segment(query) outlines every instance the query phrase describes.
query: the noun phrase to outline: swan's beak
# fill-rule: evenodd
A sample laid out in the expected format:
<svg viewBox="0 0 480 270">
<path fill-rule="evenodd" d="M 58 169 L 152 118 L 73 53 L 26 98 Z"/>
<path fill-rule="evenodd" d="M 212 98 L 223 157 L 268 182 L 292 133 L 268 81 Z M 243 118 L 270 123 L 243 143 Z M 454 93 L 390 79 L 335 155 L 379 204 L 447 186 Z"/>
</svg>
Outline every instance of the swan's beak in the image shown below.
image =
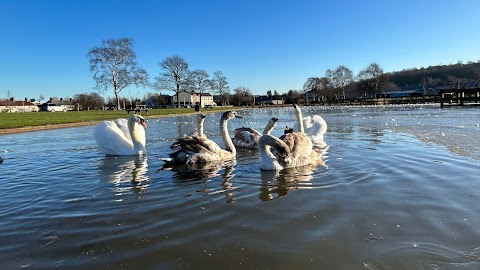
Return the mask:
<svg viewBox="0 0 480 270">
<path fill-rule="evenodd" d="M 144 128 L 147 128 L 146 122 L 143 120 L 141 120 L 140 123 Z"/>
<path fill-rule="evenodd" d="M 243 118 L 243 117 L 239 115 L 235 115 L 235 118 Z"/>
</svg>

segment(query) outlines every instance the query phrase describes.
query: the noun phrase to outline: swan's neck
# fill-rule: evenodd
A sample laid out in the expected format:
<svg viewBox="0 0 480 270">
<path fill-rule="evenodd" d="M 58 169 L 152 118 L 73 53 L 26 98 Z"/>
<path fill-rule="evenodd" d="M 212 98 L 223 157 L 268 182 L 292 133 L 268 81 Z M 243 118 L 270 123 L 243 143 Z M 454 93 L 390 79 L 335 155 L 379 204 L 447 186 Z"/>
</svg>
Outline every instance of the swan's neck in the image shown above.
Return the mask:
<svg viewBox="0 0 480 270">
<path fill-rule="evenodd" d="M 268 170 L 280 170 L 284 168 L 280 163 L 281 161 L 277 159 L 271 151 L 271 147 L 275 148 L 285 144 L 280 140 L 272 136 L 267 134 L 268 135 L 264 135 L 259 139 L 258 146 L 261 159 L 261 169 Z"/>
<path fill-rule="evenodd" d="M 229 152 L 234 156 L 236 155 L 236 149 L 229 135 L 228 130 L 228 119 L 222 117 L 220 121 L 220 130 L 222 138 L 223 141 L 225 146 L 225 150 Z"/>
<path fill-rule="evenodd" d="M 299 106 L 296 106 L 295 109 L 295 114 L 297 119 L 298 127 L 298 132 L 300 132 L 304 133 L 304 127 L 302 114 L 301 110 Z"/>
<path fill-rule="evenodd" d="M 204 119 L 201 119 L 198 124 L 198 134 L 200 137 L 204 137 Z"/>
<path fill-rule="evenodd" d="M 137 125 L 135 121 L 129 121 L 129 127 L 130 135 L 132 140 L 133 146 L 135 151 L 144 151 L 145 149 L 145 142 L 142 137 L 143 137 L 141 132 L 140 129 L 140 128 L 144 128 L 139 125 Z"/>
<path fill-rule="evenodd" d="M 263 132 L 263 134 L 265 134 L 269 135 L 274 128 L 275 128 L 276 124 L 269 121 L 266 126 Z"/>
</svg>

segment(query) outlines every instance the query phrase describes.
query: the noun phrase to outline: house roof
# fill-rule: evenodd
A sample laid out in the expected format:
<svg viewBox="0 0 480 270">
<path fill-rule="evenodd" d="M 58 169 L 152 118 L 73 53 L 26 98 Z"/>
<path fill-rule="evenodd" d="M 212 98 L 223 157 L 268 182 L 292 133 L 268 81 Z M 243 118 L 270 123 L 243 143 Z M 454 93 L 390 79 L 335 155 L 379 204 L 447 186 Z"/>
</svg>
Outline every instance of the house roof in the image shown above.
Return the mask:
<svg viewBox="0 0 480 270">
<path fill-rule="evenodd" d="M 0 106 L 30 106 L 35 105 L 31 102 L 27 101 L 18 101 L 4 100 L 0 100 Z"/>
</svg>

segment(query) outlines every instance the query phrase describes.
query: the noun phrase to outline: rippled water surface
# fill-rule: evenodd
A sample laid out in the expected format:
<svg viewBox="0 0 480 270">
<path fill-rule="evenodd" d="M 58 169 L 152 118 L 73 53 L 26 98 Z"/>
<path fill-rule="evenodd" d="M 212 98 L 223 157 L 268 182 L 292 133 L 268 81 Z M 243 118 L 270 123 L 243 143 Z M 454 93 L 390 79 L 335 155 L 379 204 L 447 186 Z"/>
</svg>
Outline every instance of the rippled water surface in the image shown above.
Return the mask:
<svg viewBox="0 0 480 270">
<path fill-rule="evenodd" d="M 5 135 L 0 135 L 0 177 L 2 184 L 0 190 L 0 258 L 2 269 L 48 269 L 53 268 L 106 269 L 370 269 L 480 269 L 480 110 L 476 108 L 439 108 L 431 106 L 393 107 L 303 107 L 304 115 L 321 114 L 329 125 L 325 140 L 330 146 L 323 166 L 295 169 L 276 173 L 260 171 L 258 152 L 249 150 L 239 150 L 236 161 L 205 168 L 162 170 L 163 162 L 158 158 L 166 157 L 175 138 L 194 131 L 194 116 L 184 116 L 147 119 L 147 157 L 113 157 L 103 155 L 96 146 L 92 126 Z M 276 109 L 252 109 L 239 111 L 245 118 L 230 121 L 230 130 L 244 125 L 262 130 L 269 118 L 275 116 L 281 119 L 273 135 L 281 135 L 285 125 L 293 126 L 295 117 L 291 108 Z M 220 113 L 207 114 L 205 130 L 208 136 L 220 143 L 218 124 Z"/>
</svg>

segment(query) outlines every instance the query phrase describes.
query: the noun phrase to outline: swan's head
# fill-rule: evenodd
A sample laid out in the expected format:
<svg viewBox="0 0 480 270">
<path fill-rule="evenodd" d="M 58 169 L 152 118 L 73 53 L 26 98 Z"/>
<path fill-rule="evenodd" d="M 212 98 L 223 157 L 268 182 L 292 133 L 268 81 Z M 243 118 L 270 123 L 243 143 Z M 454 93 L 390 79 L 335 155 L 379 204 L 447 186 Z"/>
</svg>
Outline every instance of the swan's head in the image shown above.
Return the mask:
<svg viewBox="0 0 480 270">
<path fill-rule="evenodd" d="M 207 116 L 203 114 L 198 114 L 197 119 L 197 123 L 200 123 L 205 120 L 203 119 Z"/>
<path fill-rule="evenodd" d="M 222 116 L 221 120 L 230 120 L 234 118 L 243 118 L 242 116 L 238 115 L 236 111 L 226 111 Z"/>
<path fill-rule="evenodd" d="M 134 114 L 130 116 L 129 121 L 132 121 L 134 123 L 139 123 L 141 125 L 145 128 L 147 128 L 147 127 L 144 117 L 141 117 L 143 116 L 136 114 Z"/>
<path fill-rule="evenodd" d="M 288 127 L 287 125 L 284 130 L 284 134 L 293 133 L 293 128 Z"/>
<path fill-rule="evenodd" d="M 269 120 L 271 123 L 277 123 L 279 119 L 274 117 Z"/>
</svg>

